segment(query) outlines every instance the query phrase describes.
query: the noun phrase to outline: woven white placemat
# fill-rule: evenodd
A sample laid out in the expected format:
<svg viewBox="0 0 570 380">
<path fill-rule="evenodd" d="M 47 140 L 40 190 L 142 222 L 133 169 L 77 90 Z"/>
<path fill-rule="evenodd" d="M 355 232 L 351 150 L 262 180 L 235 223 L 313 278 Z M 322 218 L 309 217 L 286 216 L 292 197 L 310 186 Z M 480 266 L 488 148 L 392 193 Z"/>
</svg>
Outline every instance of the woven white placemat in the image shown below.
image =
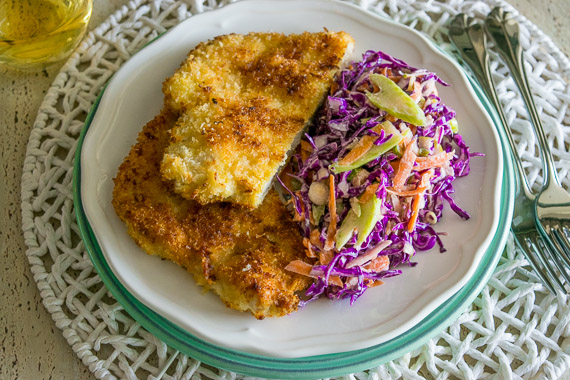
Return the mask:
<svg viewBox="0 0 570 380">
<path fill-rule="evenodd" d="M 188 379 L 193 378 L 232 379 L 242 376 L 206 366 L 169 348 L 135 322 L 107 291 L 93 267 L 81 241 L 73 210 L 72 167 L 77 140 L 86 115 L 103 86 L 115 71 L 145 44 L 161 33 L 192 15 L 222 6 L 229 1 L 201 0 L 134 0 L 111 16 L 88 36 L 57 76 L 40 108 L 29 142 L 22 178 L 22 202 L 23 226 L 28 258 L 45 306 L 77 355 L 98 378 Z M 491 280 L 474 302 L 453 325 L 421 347 L 397 360 L 368 371 L 347 376 L 360 379 L 398 379 L 449 378 L 472 379 L 488 378 L 501 379 L 537 378 L 556 379 L 570 367 L 570 306 L 568 297 L 550 295 L 528 269 L 526 261 L 510 241 Z M 522 24 L 522 39 L 529 77 L 564 186 L 570 188 L 570 109 L 570 62 L 541 31 L 500 0 L 474 1 L 448 0 L 443 2 L 403 0 L 353 1 L 362 7 L 422 31 L 445 49 L 450 49 L 445 36 L 447 20 L 460 11 L 481 18 L 497 5 L 504 5 Z M 515 131 L 520 153 L 526 164 L 530 181 L 536 190 L 542 181 L 535 139 L 514 83 L 503 66 L 493 57 L 492 67 L 507 117 Z"/>
</svg>

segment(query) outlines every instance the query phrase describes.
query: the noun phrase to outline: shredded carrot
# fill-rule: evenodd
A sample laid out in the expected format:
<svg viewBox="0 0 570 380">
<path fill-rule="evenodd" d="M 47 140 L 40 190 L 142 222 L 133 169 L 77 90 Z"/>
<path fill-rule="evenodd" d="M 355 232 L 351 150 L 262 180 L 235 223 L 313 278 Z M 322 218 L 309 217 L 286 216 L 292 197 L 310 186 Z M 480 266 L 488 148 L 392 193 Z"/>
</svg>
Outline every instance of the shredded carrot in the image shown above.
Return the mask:
<svg viewBox="0 0 570 380">
<path fill-rule="evenodd" d="M 316 258 L 317 256 L 313 250 L 312 245 L 309 239 L 307 238 L 303 238 L 303 245 L 307 248 L 306 252 L 306 256 L 310 258 Z"/>
<path fill-rule="evenodd" d="M 285 268 L 285 270 L 302 275 L 309 277 L 316 278 L 317 276 L 312 273 L 313 266 L 301 260 L 294 260 L 288 264 Z M 330 284 L 342 287 L 343 283 L 339 276 L 329 276 L 329 282 Z"/>
<path fill-rule="evenodd" d="M 328 265 L 332 260 L 334 256 L 333 255 L 332 250 L 325 250 L 320 252 L 319 259 L 321 265 Z"/>
<path fill-rule="evenodd" d="M 416 155 L 413 150 L 414 141 L 410 141 L 407 145 L 398 166 L 398 169 L 393 179 L 393 186 L 396 191 L 402 190 L 413 168 L 414 163 L 416 159 Z"/>
<path fill-rule="evenodd" d="M 392 188 L 386 188 L 386 191 L 389 193 L 404 197 L 412 196 L 425 192 L 426 188 L 425 186 L 423 187 L 420 186 L 415 189 L 408 190 L 406 189 L 400 190 L 398 191 Z"/>
<path fill-rule="evenodd" d="M 347 165 L 351 164 L 360 158 L 366 153 L 373 147 L 374 142 L 377 138 L 376 136 L 364 135 L 358 142 L 350 151 L 349 153 L 338 162 L 338 164 L 343 165 Z M 379 134 L 382 132 L 382 128 L 380 124 L 375 127 L 371 130 Z"/>
<path fill-rule="evenodd" d="M 343 283 L 339 276 L 329 276 L 329 280 L 328 278 L 329 283 L 336 286 L 343 287 L 344 284 Z"/>
<path fill-rule="evenodd" d="M 327 237 L 324 248 L 325 251 L 331 250 L 334 248 L 334 244 L 336 236 L 337 228 L 336 198 L 336 192 L 335 188 L 334 175 L 330 174 L 329 177 L 329 202 L 328 206 L 329 208 L 330 222 L 327 233 Z"/>
<path fill-rule="evenodd" d="M 453 158 L 455 153 L 454 151 L 448 153 L 444 152 L 438 153 L 438 154 L 426 157 L 416 157 L 416 165 L 413 169 L 417 171 L 421 171 L 435 167 L 440 167 Z"/>
<path fill-rule="evenodd" d="M 316 228 L 311 231 L 309 239 L 312 244 L 320 249 L 322 249 L 322 243 L 320 239 L 320 231 Z"/>
<path fill-rule="evenodd" d="M 388 256 L 383 255 L 377 257 L 364 267 L 364 269 L 374 272 L 379 272 L 390 269 L 389 268 L 390 261 L 388 257 Z"/>
<path fill-rule="evenodd" d="M 351 164 L 363 156 L 367 152 L 372 148 L 375 138 L 369 135 L 362 137 L 349 153 L 340 160 L 337 164 L 343 165 L 347 165 Z"/>
<path fill-rule="evenodd" d="M 408 223 L 407 228 L 408 232 L 413 232 L 419 213 L 421 198 L 423 196 L 423 192 L 422 194 L 416 194 L 413 199 L 412 204 L 412 213 Z"/>
<path fill-rule="evenodd" d="M 359 203 L 363 204 L 368 202 L 373 196 L 377 196 L 375 194 L 377 189 L 379 185 L 380 184 L 376 183 L 368 186 L 365 190 L 361 197 L 360 196 Z"/>
<path fill-rule="evenodd" d="M 418 183 L 418 188 L 423 188 L 427 189 L 430 183 L 429 182 L 431 178 L 433 175 L 433 169 L 430 169 L 422 174 L 420 181 L 419 185 Z"/>
<path fill-rule="evenodd" d="M 408 222 L 407 228 L 408 232 L 412 232 L 415 227 L 419 213 L 421 201 L 424 194 L 429 184 L 430 179 L 433 174 L 433 170 L 429 170 L 422 174 L 418 188 L 423 190 L 414 195 L 412 202 L 412 213 Z"/>
<path fill-rule="evenodd" d="M 367 288 L 370 288 L 375 287 L 383 284 L 383 281 L 379 280 L 375 280 L 365 279 L 364 282 L 365 286 L 366 284 Z"/>
<path fill-rule="evenodd" d="M 313 267 L 313 266 L 301 260 L 295 260 L 291 262 L 285 267 L 285 271 L 286 270 L 299 274 L 312 277 L 310 273 Z"/>
<path fill-rule="evenodd" d="M 397 83 L 401 80 L 402 76 L 394 75 L 391 68 L 389 68 L 385 67 L 382 72 L 383 74 L 384 75 L 396 83 Z"/>
</svg>

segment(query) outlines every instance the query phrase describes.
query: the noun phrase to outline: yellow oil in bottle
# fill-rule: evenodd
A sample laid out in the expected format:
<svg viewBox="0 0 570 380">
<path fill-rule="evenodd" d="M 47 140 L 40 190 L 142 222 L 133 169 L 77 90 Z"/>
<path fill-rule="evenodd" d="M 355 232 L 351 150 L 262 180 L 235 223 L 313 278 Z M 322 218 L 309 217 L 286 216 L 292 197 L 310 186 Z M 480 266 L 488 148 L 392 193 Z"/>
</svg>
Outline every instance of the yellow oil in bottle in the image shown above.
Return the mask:
<svg viewBox="0 0 570 380">
<path fill-rule="evenodd" d="M 86 29 L 92 9 L 92 0 L 0 0 L 0 63 L 19 68 L 35 68 L 44 66 L 61 60 L 71 53 L 80 41 Z"/>
</svg>

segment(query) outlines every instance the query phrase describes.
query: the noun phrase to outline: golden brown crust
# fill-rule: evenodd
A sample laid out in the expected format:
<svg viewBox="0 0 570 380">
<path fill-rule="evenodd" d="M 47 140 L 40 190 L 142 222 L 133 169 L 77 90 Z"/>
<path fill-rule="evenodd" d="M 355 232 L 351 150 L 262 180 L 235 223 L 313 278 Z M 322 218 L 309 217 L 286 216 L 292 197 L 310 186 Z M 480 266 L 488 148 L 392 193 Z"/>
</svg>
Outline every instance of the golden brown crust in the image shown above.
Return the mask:
<svg viewBox="0 0 570 380">
<path fill-rule="evenodd" d="M 175 191 L 188 199 L 193 199 L 203 204 L 219 201 L 229 201 L 252 207 L 258 207 L 278 170 L 285 162 L 288 153 L 296 144 L 303 130 L 326 95 L 336 73 L 354 40 L 347 34 L 324 31 L 320 33 L 305 33 L 297 35 L 286 35 L 274 33 L 253 33 L 246 35 L 226 35 L 198 45 L 172 77 L 164 81 L 165 104 L 179 117 L 172 131 L 171 142 L 165 153 L 161 168 L 164 179 L 172 181 Z"/>
<path fill-rule="evenodd" d="M 137 141 L 120 167 L 114 182 L 113 205 L 118 215 L 127 224 L 128 232 L 145 251 L 175 262 L 188 270 L 199 284 L 216 292 L 229 307 L 239 310 L 247 310 L 260 319 L 272 316 L 283 316 L 296 310 L 299 302 L 296 292 L 309 286 L 309 280 L 288 272 L 283 269 L 290 261 L 302 258 L 304 250 L 298 229 L 276 194 L 272 190 L 259 208 L 254 210 L 227 203 L 219 203 L 203 206 L 193 201 L 186 200 L 173 193 L 161 179 L 159 169 L 164 150 L 168 144 L 169 130 L 175 123 L 177 116 L 165 109 L 141 131 Z"/>
</svg>

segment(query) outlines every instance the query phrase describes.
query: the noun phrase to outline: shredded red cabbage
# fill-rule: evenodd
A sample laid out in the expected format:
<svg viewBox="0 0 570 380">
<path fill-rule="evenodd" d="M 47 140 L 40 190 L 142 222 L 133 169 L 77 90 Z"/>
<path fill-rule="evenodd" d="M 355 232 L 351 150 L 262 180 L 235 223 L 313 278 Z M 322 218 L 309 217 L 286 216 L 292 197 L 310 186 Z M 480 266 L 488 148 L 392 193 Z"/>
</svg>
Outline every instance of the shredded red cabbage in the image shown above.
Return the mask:
<svg viewBox="0 0 570 380">
<path fill-rule="evenodd" d="M 289 175 L 293 184 L 291 190 L 279 179 L 280 183 L 288 192 L 305 238 L 308 254 L 307 262 L 312 262 L 315 281 L 307 290 L 302 305 L 323 296 L 333 299 L 350 299 L 351 304 L 370 287 L 380 284 L 383 279 L 403 273 L 397 267 L 402 264 L 416 266 L 410 259 L 418 251 L 426 251 L 438 246 L 441 253 L 445 251 L 440 235 L 432 226 L 442 217 L 444 201 L 462 218 L 469 219 L 469 214 L 455 203 L 452 197 L 454 179 L 468 175 L 470 158 L 481 154 L 472 154 L 460 135 L 454 132 L 455 112 L 443 103 L 437 92 L 436 83 L 447 86 L 435 73 L 415 68 L 400 60 L 380 51 L 367 51 L 360 62 L 354 62 L 338 74 L 330 94 L 305 138 L 305 148 L 293 156 Z M 421 205 L 415 224 L 411 221 L 413 196 L 401 196 L 388 191 L 392 188 L 403 146 L 392 149 L 359 168 L 335 174 L 330 166 L 346 155 L 363 136 L 374 136 L 374 146 L 380 146 L 391 138 L 392 134 L 371 130 L 385 120 L 390 120 L 400 133 L 409 128 L 413 133 L 412 142 L 422 138 L 427 143 L 418 154 L 429 157 L 441 153 L 455 152 L 450 160 L 444 164 L 430 169 L 429 185 L 421 195 Z M 371 185 L 377 186 L 374 195 L 381 200 L 381 216 L 362 244 L 357 246 L 357 231 L 342 248 L 330 247 L 331 211 L 326 201 L 315 203 L 308 194 L 311 184 L 316 181 L 328 186 L 330 174 L 334 176 L 336 204 L 336 227 L 341 226 L 349 211 Z M 372 73 L 386 75 L 409 95 L 419 86 L 421 95 L 417 103 L 423 110 L 428 122 L 425 126 L 414 126 L 392 116 L 370 103 L 366 95 L 367 90 L 373 92 L 374 87 L 369 78 Z M 388 245 L 375 256 L 360 265 L 347 267 L 348 263 L 387 241 Z M 406 182 L 407 189 L 418 189 L 424 173 L 412 171 Z M 389 258 L 389 264 L 376 269 L 373 264 L 381 255 Z M 414 228 L 409 231 L 411 222 Z"/>
</svg>

